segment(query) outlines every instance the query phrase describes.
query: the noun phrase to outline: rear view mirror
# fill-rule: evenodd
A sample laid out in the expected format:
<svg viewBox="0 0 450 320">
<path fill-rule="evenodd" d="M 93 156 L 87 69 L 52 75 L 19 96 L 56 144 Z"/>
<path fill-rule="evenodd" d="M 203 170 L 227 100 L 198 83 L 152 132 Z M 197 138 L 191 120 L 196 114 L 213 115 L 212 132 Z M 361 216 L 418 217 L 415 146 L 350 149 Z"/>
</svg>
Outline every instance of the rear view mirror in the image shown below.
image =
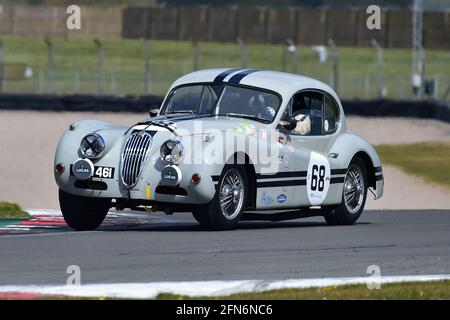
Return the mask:
<svg viewBox="0 0 450 320">
<path fill-rule="evenodd" d="M 280 125 L 285 129 L 289 131 L 291 131 L 297 126 L 297 122 L 294 117 L 290 117 L 287 121 L 280 121 Z"/>
<path fill-rule="evenodd" d="M 159 109 L 155 108 L 151 108 L 149 111 L 149 113 L 150 117 L 154 117 L 158 115 Z"/>
</svg>

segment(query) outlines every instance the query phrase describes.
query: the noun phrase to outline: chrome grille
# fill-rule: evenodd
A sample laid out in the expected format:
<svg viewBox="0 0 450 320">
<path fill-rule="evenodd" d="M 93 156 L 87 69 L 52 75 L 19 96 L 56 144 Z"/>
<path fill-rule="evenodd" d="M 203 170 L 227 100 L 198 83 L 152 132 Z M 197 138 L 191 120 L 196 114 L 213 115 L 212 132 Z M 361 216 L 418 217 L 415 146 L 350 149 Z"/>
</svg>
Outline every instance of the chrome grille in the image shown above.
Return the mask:
<svg viewBox="0 0 450 320">
<path fill-rule="evenodd" d="M 122 154 L 121 174 L 122 178 L 122 182 L 129 187 L 133 187 L 137 182 L 140 175 L 143 169 L 144 164 L 148 155 L 152 140 L 151 135 L 143 131 L 137 131 L 139 132 L 132 133 L 126 142 Z"/>
</svg>

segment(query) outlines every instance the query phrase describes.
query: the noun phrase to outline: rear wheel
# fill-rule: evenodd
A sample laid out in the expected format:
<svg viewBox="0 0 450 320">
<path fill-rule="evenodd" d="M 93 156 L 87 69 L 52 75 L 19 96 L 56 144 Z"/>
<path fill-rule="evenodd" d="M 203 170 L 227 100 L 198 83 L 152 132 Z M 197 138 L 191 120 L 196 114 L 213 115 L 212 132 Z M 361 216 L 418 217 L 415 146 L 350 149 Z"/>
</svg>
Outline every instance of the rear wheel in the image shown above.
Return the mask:
<svg viewBox="0 0 450 320">
<path fill-rule="evenodd" d="M 215 196 L 208 204 L 196 207 L 193 211 L 194 218 L 204 227 L 217 230 L 227 230 L 235 228 L 243 212 L 246 197 L 247 185 L 247 176 L 245 171 L 242 166 L 237 166 L 227 165 L 224 169 L 219 181 Z"/>
<path fill-rule="evenodd" d="M 100 226 L 109 210 L 111 201 L 108 199 L 83 197 L 67 193 L 60 189 L 59 192 L 59 197 L 60 207 L 65 221 L 68 225 L 71 228 L 78 231 L 82 231 L 93 230 Z"/>
<path fill-rule="evenodd" d="M 365 164 L 363 160 L 359 158 L 355 158 L 350 164 L 348 168 L 344 182 L 341 204 L 331 207 L 324 208 L 324 215 L 326 222 L 330 225 L 350 225 L 356 222 L 364 210 L 367 194 L 367 189 L 368 185 L 367 180 L 367 172 Z"/>
</svg>

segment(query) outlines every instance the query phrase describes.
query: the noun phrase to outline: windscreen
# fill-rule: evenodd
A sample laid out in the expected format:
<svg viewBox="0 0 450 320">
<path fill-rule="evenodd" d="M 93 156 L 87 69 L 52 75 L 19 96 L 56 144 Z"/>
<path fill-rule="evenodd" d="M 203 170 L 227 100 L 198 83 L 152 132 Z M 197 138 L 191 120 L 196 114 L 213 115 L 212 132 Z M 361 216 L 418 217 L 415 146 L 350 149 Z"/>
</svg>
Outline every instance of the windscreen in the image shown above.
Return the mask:
<svg viewBox="0 0 450 320">
<path fill-rule="evenodd" d="M 175 88 L 170 94 L 163 108 L 162 114 L 174 114 L 178 113 L 201 114 L 207 114 L 225 116 L 230 116 L 248 118 L 253 118 L 262 122 L 272 122 L 279 108 L 281 102 L 279 97 L 274 93 L 254 88 L 235 86 L 223 84 L 196 84 Z"/>
</svg>

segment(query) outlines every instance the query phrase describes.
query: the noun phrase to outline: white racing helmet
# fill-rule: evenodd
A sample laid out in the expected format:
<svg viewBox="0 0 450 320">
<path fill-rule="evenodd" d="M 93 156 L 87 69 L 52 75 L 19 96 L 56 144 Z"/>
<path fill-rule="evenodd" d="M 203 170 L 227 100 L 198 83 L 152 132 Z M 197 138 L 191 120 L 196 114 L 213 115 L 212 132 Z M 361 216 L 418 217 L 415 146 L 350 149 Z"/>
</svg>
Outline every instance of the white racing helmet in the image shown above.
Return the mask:
<svg viewBox="0 0 450 320">
<path fill-rule="evenodd" d="M 310 133 L 311 129 L 311 120 L 309 115 L 301 114 L 299 114 L 294 117 L 297 122 L 296 127 L 292 130 L 295 134 L 306 135 Z"/>
</svg>

